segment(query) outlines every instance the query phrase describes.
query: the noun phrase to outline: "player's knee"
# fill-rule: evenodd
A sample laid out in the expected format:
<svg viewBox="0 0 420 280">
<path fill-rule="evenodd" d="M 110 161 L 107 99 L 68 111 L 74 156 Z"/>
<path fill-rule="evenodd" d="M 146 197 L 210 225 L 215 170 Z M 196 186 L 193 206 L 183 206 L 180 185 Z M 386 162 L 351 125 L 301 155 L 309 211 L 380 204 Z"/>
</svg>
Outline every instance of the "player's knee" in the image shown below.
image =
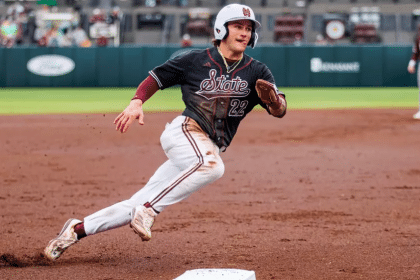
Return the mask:
<svg viewBox="0 0 420 280">
<path fill-rule="evenodd" d="M 213 180 L 212 181 L 216 180 L 222 177 L 225 169 L 224 164 L 221 158 L 215 158 L 213 157 L 206 160 L 203 167 L 209 172 L 209 176 L 211 176 Z"/>
<path fill-rule="evenodd" d="M 220 160 L 218 164 L 215 172 L 216 174 L 217 179 L 221 178 L 224 174 L 225 168 L 224 164 L 222 160 Z"/>
</svg>

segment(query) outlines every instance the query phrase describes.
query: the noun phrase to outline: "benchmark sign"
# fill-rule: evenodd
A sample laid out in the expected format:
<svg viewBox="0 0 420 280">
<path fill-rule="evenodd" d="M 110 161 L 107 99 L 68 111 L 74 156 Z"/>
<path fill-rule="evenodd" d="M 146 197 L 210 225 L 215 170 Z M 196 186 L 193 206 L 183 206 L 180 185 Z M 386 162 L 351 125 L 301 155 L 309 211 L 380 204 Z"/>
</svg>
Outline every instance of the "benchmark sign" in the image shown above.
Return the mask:
<svg viewBox="0 0 420 280">
<path fill-rule="evenodd" d="M 360 63 L 358 62 L 325 62 L 321 60 L 323 59 L 316 57 L 315 57 L 310 60 L 310 68 L 311 72 L 316 73 L 332 73 L 336 72 L 341 73 L 356 73 L 360 71 Z"/>
</svg>

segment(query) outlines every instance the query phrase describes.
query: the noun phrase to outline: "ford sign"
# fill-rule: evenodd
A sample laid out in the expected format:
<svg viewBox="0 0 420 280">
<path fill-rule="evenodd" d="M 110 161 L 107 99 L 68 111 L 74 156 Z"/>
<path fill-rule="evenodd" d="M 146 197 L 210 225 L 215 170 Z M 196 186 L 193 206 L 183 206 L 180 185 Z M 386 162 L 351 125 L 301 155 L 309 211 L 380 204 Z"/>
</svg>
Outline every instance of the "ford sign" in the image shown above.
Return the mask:
<svg viewBox="0 0 420 280">
<path fill-rule="evenodd" d="M 49 76 L 51 77 L 64 75 L 69 73 L 75 68 L 75 64 L 73 60 L 67 57 L 60 55 L 42 55 L 33 58 L 29 60 L 27 64 L 27 68 L 31 73 L 42 76 Z"/>
</svg>

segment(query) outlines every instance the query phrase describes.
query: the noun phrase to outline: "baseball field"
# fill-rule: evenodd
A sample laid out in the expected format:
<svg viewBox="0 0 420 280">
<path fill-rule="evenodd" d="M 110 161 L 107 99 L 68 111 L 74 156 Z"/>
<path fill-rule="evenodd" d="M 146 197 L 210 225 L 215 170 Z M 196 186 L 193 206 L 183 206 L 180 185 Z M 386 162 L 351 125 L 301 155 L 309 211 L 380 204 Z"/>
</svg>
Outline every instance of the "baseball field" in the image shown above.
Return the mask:
<svg viewBox="0 0 420 280">
<path fill-rule="evenodd" d="M 418 108 L 418 88 L 405 88 L 285 88 L 289 109 L 284 119 L 275 119 L 262 110 L 252 111 L 241 124 L 232 144 L 222 156 L 226 168 L 224 177 L 183 201 L 168 208 L 156 218 L 151 242 L 144 242 L 127 226 L 86 238 L 70 248 L 54 263 L 46 261 L 40 254 L 49 241 L 57 235 L 68 218 L 82 218 L 107 206 L 128 198 L 146 183 L 148 179 L 166 158 L 158 142 L 165 125 L 182 111 L 181 95 L 178 89 L 159 91 L 145 105 L 145 126 L 135 124 L 125 135 L 115 131 L 113 120 L 128 103 L 136 90 L 132 88 L 81 89 L 51 88 L 0 88 L 0 210 L 1 214 L 0 241 L 0 279 L 154 279 L 171 280 L 188 270 L 202 268 L 235 268 L 255 271 L 257 280 L 282 279 L 420 279 L 420 121 L 411 118 Z"/>
</svg>

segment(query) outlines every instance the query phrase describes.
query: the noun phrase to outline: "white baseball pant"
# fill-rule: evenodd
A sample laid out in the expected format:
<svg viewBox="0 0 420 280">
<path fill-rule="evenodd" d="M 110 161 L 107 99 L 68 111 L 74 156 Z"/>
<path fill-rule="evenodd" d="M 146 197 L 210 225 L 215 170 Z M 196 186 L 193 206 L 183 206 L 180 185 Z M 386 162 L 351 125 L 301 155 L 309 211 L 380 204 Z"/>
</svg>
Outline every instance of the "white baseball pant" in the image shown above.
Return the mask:
<svg viewBox="0 0 420 280">
<path fill-rule="evenodd" d="M 160 138 L 161 144 L 168 158 L 166 162 L 160 166 L 145 186 L 136 193 L 129 199 L 115 204 L 90 215 L 84 218 L 84 225 L 87 236 L 126 225 L 131 222 L 131 212 L 134 207 L 147 204 L 159 213 L 164 210 L 167 206 L 174 204 L 190 196 L 192 193 L 222 177 L 224 170 L 224 165 L 219 153 L 219 149 L 215 144 L 194 120 L 188 117 L 182 116 L 178 116 L 170 123 L 166 125 L 165 129 Z"/>
</svg>

